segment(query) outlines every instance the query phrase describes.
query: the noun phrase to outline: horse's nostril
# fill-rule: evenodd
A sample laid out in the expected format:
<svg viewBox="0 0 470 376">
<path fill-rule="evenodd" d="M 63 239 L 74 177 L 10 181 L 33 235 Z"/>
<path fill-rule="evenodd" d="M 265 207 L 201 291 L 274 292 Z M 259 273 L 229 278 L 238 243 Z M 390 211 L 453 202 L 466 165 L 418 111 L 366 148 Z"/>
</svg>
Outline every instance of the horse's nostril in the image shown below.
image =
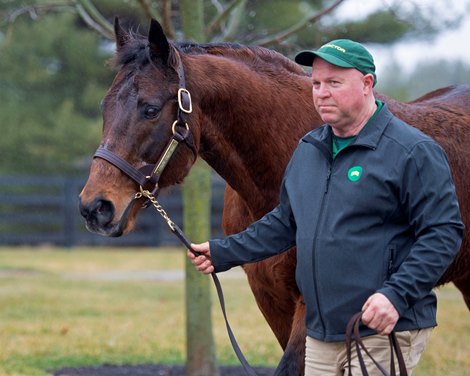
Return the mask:
<svg viewBox="0 0 470 376">
<path fill-rule="evenodd" d="M 104 226 L 110 223 L 114 216 L 114 205 L 110 201 L 99 198 L 96 198 L 92 203 L 88 205 L 84 205 L 80 199 L 79 205 L 80 213 L 88 222 L 93 223 L 100 226 Z"/>
<path fill-rule="evenodd" d="M 95 210 L 97 215 L 103 217 L 103 219 L 107 219 L 109 218 L 108 222 L 111 220 L 114 214 L 114 208 L 113 204 L 109 201 L 105 200 L 98 200 L 96 204 L 96 206 Z"/>
<path fill-rule="evenodd" d="M 83 203 L 80 197 L 79 200 L 79 210 L 81 215 L 86 219 L 87 219 L 90 211 L 89 210 L 88 206 L 83 204 Z"/>
</svg>

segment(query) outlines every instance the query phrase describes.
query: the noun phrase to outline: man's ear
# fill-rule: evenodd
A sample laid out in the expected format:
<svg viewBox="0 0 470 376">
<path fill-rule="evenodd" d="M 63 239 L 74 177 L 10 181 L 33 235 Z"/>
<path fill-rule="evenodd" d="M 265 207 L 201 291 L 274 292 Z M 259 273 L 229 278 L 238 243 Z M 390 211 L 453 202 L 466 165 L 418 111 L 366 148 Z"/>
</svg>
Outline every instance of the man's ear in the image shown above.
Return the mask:
<svg viewBox="0 0 470 376">
<path fill-rule="evenodd" d="M 374 86 L 374 76 L 370 73 L 366 74 L 365 74 L 363 78 L 364 85 L 364 89 L 368 91 L 372 91 Z"/>
</svg>

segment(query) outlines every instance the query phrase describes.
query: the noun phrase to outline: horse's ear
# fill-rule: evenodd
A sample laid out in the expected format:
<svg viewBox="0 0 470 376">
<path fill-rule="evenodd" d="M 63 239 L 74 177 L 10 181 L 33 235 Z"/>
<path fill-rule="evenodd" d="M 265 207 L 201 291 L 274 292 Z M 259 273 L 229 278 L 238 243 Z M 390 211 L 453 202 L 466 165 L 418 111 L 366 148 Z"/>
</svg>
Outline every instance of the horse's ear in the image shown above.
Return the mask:
<svg viewBox="0 0 470 376">
<path fill-rule="evenodd" d="M 153 61 L 162 61 L 165 65 L 168 64 L 170 53 L 170 45 L 162 27 L 159 22 L 152 18 L 151 22 L 148 37 L 150 55 Z"/>
<path fill-rule="evenodd" d="M 114 24 L 114 28 L 116 44 L 118 50 L 122 47 L 129 41 L 130 37 L 128 33 L 122 28 L 119 22 L 119 18 L 115 16 Z"/>
</svg>

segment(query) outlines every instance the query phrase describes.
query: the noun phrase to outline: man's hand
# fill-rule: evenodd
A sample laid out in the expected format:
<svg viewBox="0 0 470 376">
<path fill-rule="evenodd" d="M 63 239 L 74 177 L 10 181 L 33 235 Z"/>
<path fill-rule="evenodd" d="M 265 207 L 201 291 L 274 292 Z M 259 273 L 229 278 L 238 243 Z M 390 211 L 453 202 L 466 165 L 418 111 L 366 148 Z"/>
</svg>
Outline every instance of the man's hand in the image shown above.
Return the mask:
<svg viewBox="0 0 470 376">
<path fill-rule="evenodd" d="M 209 274 L 214 271 L 214 267 L 212 264 L 210 252 L 209 242 L 198 244 L 191 244 L 192 249 L 201 255 L 196 256 L 190 251 L 188 251 L 188 256 L 191 260 L 192 264 L 195 266 L 196 270 L 203 272 L 205 274 Z"/>
<path fill-rule="evenodd" d="M 386 296 L 380 293 L 376 293 L 371 295 L 362 308 L 362 322 L 370 328 L 375 330 L 382 335 L 387 335 L 392 332 L 399 318 L 399 315 L 392 303 L 391 303 Z"/>
</svg>

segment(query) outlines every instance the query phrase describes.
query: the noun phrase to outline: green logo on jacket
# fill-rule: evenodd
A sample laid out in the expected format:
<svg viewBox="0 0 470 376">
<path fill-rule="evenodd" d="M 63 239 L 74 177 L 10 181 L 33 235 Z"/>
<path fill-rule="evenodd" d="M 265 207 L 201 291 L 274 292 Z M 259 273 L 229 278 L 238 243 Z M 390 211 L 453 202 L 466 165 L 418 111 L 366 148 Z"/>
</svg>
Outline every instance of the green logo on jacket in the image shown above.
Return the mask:
<svg viewBox="0 0 470 376">
<path fill-rule="evenodd" d="M 363 171 L 361 166 L 353 166 L 355 167 L 351 167 L 348 171 L 348 179 L 353 182 L 357 181 L 361 178 L 362 174 L 362 170 Z"/>
</svg>

